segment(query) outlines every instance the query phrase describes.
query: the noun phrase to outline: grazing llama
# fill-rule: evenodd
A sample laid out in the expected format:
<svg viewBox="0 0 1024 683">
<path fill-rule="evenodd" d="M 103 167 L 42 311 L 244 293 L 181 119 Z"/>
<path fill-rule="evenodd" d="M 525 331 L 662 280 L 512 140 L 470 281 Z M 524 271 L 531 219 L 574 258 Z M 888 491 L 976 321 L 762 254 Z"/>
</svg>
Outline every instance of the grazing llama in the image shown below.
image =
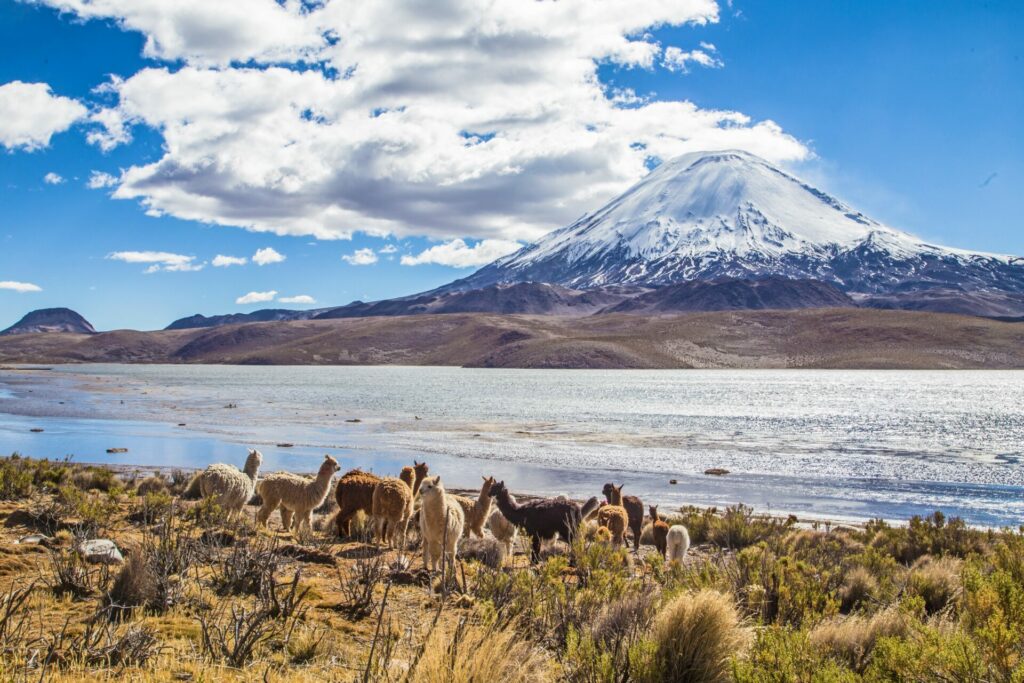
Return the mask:
<svg viewBox="0 0 1024 683">
<path fill-rule="evenodd" d="M 595 543 L 606 544 L 610 544 L 614 536 L 607 526 L 598 526 L 593 535 L 593 540 Z"/>
<path fill-rule="evenodd" d="M 346 537 L 350 536 L 352 520 L 359 511 L 363 511 L 366 515 L 370 515 L 372 511 L 372 495 L 377 484 L 381 481 L 381 477 L 358 469 L 353 469 L 346 473 L 339 479 L 335 492 L 335 497 L 339 507 L 336 519 L 338 536 Z"/>
<path fill-rule="evenodd" d="M 685 526 L 681 525 L 673 525 L 668 529 L 667 536 L 667 557 L 669 561 L 683 562 L 684 557 L 690 546 L 690 540 L 688 532 Z"/>
<path fill-rule="evenodd" d="M 258 525 L 265 526 L 271 513 L 279 507 L 283 529 L 287 531 L 292 528 L 293 514 L 296 522 L 296 531 L 304 526 L 308 529 L 312 527 L 312 511 L 323 503 L 328 494 L 334 474 L 340 470 L 337 460 L 326 454 L 315 479 L 311 480 L 289 472 L 278 472 L 265 477 L 257 486 L 257 491 L 263 500 L 262 506 L 257 514 Z"/>
<path fill-rule="evenodd" d="M 491 510 L 491 489 L 495 482 L 494 477 L 482 477 L 483 481 L 479 495 L 475 501 L 463 496 L 453 495 L 462 508 L 465 516 L 465 527 L 464 534 L 467 538 L 473 533 L 477 536 L 483 538 L 483 526 L 488 522 Z"/>
<path fill-rule="evenodd" d="M 193 478 L 182 496 L 186 498 L 205 497 L 213 497 L 215 501 L 227 514 L 229 519 L 238 514 L 253 496 L 255 490 L 259 469 L 262 463 L 262 455 L 258 450 L 249 449 L 244 469 L 240 472 L 236 466 L 220 463 L 212 464 Z"/>
<path fill-rule="evenodd" d="M 499 509 L 493 509 L 490 514 L 487 521 L 487 527 L 491 532 L 495 539 L 504 544 L 506 557 L 513 557 L 515 545 L 518 535 L 518 527 L 507 520 Z"/>
<path fill-rule="evenodd" d="M 616 487 L 612 485 L 608 494 L 609 504 L 600 507 L 598 511 L 598 524 L 602 527 L 606 527 L 612 536 L 612 543 L 616 546 L 625 545 L 625 532 L 629 522 L 628 513 L 622 505 L 622 497 L 621 492 L 622 486 Z"/>
<path fill-rule="evenodd" d="M 644 508 L 641 499 L 635 496 L 630 495 L 622 496 L 620 505 L 625 508 L 628 515 L 629 527 L 633 535 L 634 545 L 634 550 L 638 550 L 639 548 L 644 516 Z M 615 488 L 614 484 L 610 483 L 606 483 L 603 488 L 602 492 L 609 504 L 614 504 L 611 497 L 611 493 Z M 621 486 L 617 488 L 621 495 Z"/>
<path fill-rule="evenodd" d="M 582 506 L 564 498 L 538 499 L 519 504 L 510 494 L 503 481 L 494 484 L 490 492 L 501 514 L 512 524 L 523 527 L 531 539 L 531 561 L 535 563 L 539 559 L 542 539 L 560 537 L 571 545 L 582 520 L 591 514 L 598 505 L 598 500 L 595 496 Z"/>
<path fill-rule="evenodd" d="M 398 478 L 387 477 L 381 479 L 374 488 L 371 501 L 371 514 L 376 524 L 376 536 L 379 543 L 387 542 L 390 547 L 404 547 L 405 539 L 409 521 L 413 513 L 413 502 L 428 471 L 427 464 L 415 463 L 415 467 L 404 466 Z"/>
<path fill-rule="evenodd" d="M 658 506 L 650 506 L 649 510 L 652 523 L 652 532 L 654 544 L 660 554 L 665 558 L 667 551 L 667 537 L 669 530 L 668 524 L 659 518 Z"/>
<path fill-rule="evenodd" d="M 463 509 L 444 489 L 439 475 L 424 481 L 421 490 L 420 527 L 423 545 L 425 569 L 435 572 L 439 561 L 453 568 L 459 540 L 462 535 L 465 522 Z"/>
</svg>

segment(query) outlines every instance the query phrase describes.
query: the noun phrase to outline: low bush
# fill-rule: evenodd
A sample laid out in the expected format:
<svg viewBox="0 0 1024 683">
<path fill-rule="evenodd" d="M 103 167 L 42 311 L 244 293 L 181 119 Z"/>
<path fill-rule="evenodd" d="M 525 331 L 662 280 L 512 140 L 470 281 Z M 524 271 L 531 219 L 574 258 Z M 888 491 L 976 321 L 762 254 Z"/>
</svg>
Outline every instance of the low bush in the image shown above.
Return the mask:
<svg viewBox="0 0 1024 683">
<path fill-rule="evenodd" d="M 871 616 L 853 615 L 826 620 L 814 628 L 810 634 L 810 641 L 814 646 L 827 651 L 843 661 L 856 671 L 863 672 L 869 662 L 875 646 L 881 638 L 905 638 L 911 631 L 914 619 L 897 607 L 890 607 Z"/>
<path fill-rule="evenodd" d="M 910 571 L 909 584 L 913 592 L 922 598 L 926 610 L 931 614 L 941 611 L 956 601 L 961 591 L 961 561 L 952 557 L 933 558 L 929 555 L 923 555 L 916 561 Z"/>
</svg>

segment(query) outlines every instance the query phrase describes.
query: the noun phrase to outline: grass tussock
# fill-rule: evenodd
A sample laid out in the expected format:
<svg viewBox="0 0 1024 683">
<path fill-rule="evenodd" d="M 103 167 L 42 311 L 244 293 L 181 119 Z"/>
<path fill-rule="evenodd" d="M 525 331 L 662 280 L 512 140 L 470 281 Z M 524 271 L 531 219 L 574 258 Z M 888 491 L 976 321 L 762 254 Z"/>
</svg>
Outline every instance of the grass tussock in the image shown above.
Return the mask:
<svg viewBox="0 0 1024 683">
<path fill-rule="evenodd" d="M 424 644 L 423 654 L 407 679 L 412 683 L 475 683 L 483 681 L 506 681 L 510 683 L 539 683 L 556 680 L 554 663 L 541 649 L 527 640 L 512 626 L 501 627 L 491 623 L 474 624 L 467 620 L 462 620 L 451 630 L 439 629 L 434 631 Z"/>
</svg>

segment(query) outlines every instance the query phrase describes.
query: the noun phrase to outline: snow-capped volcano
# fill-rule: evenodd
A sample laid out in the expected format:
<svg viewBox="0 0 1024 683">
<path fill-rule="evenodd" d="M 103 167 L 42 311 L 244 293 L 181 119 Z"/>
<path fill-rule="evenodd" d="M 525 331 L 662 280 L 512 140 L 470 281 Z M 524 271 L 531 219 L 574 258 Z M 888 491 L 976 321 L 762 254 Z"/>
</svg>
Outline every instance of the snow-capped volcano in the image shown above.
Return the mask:
<svg viewBox="0 0 1024 683">
<path fill-rule="evenodd" d="M 1024 292 L 1024 258 L 971 252 L 927 244 L 907 233 L 883 225 L 760 158 L 742 151 L 691 153 L 664 163 L 623 194 L 594 212 L 449 286 L 454 289 L 470 289 L 497 283 L 537 281 L 581 289 L 612 284 L 658 285 L 723 277 L 754 278 L 774 276 L 830 281 L 849 293 L 885 293 L 937 288 Z"/>
</svg>

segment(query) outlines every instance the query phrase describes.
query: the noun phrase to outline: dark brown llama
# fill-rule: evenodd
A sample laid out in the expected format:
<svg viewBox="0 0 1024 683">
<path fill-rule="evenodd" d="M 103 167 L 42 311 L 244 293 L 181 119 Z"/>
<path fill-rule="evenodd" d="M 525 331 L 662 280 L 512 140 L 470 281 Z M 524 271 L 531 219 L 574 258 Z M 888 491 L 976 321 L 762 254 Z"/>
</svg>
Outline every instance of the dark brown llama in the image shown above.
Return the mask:
<svg viewBox="0 0 1024 683">
<path fill-rule="evenodd" d="M 595 510 L 599 504 L 598 498 L 593 497 L 582 506 L 565 498 L 555 498 L 532 500 L 519 504 L 508 491 L 503 481 L 495 483 L 491 489 L 491 496 L 504 517 L 511 523 L 524 529 L 531 539 L 531 562 L 538 562 L 542 540 L 559 537 L 571 544 L 582 520 Z"/>
</svg>

